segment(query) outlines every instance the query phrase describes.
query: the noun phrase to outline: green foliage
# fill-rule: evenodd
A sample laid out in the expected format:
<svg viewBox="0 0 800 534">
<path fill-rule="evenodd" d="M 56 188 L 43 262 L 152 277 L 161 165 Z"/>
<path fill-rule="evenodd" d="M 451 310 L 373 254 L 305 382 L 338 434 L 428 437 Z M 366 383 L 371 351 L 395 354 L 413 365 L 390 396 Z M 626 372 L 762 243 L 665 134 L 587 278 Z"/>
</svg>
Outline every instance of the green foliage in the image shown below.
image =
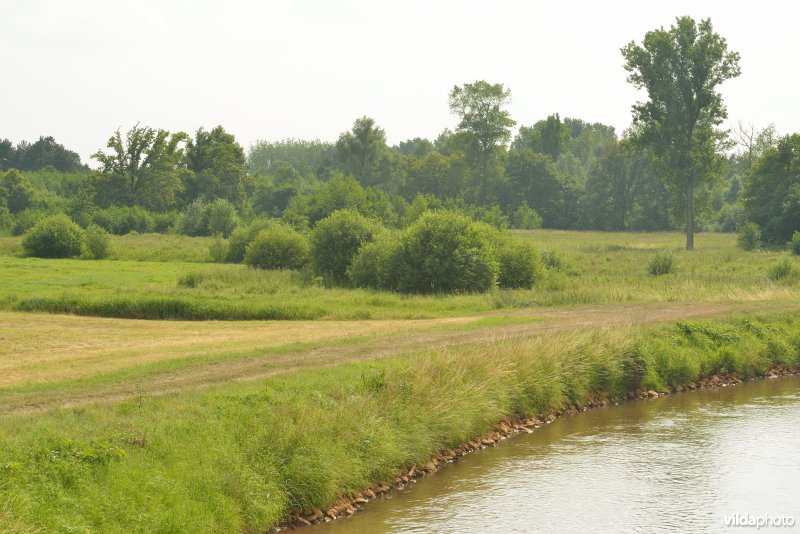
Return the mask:
<svg viewBox="0 0 800 534">
<path fill-rule="evenodd" d="M 526 201 L 523 201 L 515 210 L 512 217 L 512 227 L 518 229 L 537 229 L 542 227 L 542 218 L 535 209 L 529 207 Z"/>
<path fill-rule="evenodd" d="M 776 147 L 767 149 L 755 163 L 742 193 L 745 215 L 748 221 L 758 225 L 762 230 L 764 240 L 769 244 L 782 246 L 792 238 L 794 232 L 800 231 L 800 133 L 780 138 Z"/>
<path fill-rule="evenodd" d="M 760 227 L 755 223 L 751 222 L 748 222 L 737 225 L 737 245 L 742 249 L 746 251 L 754 251 L 760 249 L 762 240 L 761 231 Z"/>
<path fill-rule="evenodd" d="M 189 139 L 186 148 L 187 168 L 193 172 L 183 175 L 183 190 L 182 195 L 186 204 L 200 198 L 210 201 L 223 199 L 236 206 L 242 206 L 252 180 L 247 176 L 246 161 L 243 149 L 236 141 L 233 135 L 226 132 L 222 126 L 217 126 L 210 131 L 200 128 L 196 133 L 194 139 Z"/>
<path fill-rule="evenodd" d="M 249 245 L 259 232 L 263 230 L 272 229 L 278 224 L 275 220 L 269 219 L 258 219 L 245 226 L 239 226 L 232 232 L 228 240 L 228 248 L 225 260 L 228 263 L 241 263 L 244 259 L 247 245 Z"/>
<path fill-rule="evenodd" d="M 24 210 L 35 207 L 37 200 L 37 194 L 28 180 L 21 174 L 17 171 L 12 169 L 0 177 L 0 205 L 5 205 L 11 213 L 18 213 Z"/>
<path fill-rule="evenodd" d="M 537 250 L 530 243 L 510 237 L 501 240 L 498 249 L 498 254 L 500 269 L 498 283 L 501 288 L 519 288 L 530 289 L 544 276 L 544 269 Z"/>
<path fill-rule="evenodd" d="M 95 194 L 95 202 L 100 206 L 107 207 L 111 205 L 126 206 L 138 206 L 154 211 L 166 211 L 176 207 L 186 174 L 192 172 L 182 167 L 185 157 L 183 146 L 189 138 L 184 132 L 172 134 L 164 130 L 156 130 L 146 127 L 141 127 L 137 124 L 127 132 L 124 141 L 119 129 L 110 137 L 107 144 L 110 154 L 99 151 L 91 156 L 101 164 L 101 170 L 91 175 L 90 182 Z"/>
<path fill-rule="evenodd" d="M 94 223 L 109 232 L 116 235 L 124 235 L 131 232 L 148 233 L 154 230 L 155 226 L 155 222 L 154 215 L 150 212 L 143 208 L 138 206 L 111 206 L 104 209 L 100 209 L 95 212 L 93 216 Z"/>
<path fill-rule="evenodd" d="M 648 263 L 648 271 L 651 276 L 659 276 L 674 273 L 677 267 L 675 256 L 671 250 L 662 250 L 655 253 L 650 259 Z"/>
<path fill-rule="evenodd" d="M 720 156 L 727 135 L 717 128 L 728 115 L 718 88 L 722 82 L 740 75 L 739 54 L 728 50 L 726 40 L 714 32 L 710 19 L 703 20 L 698 24 L 690 16 L 677 17 L 675 24 L 668 29 L 661 28 L 647 32 L 641 45 L 632 41 L 622 49 L 626 69 L 630 74 L 627 80 L 638 89 L 646 89 L 649 101 L 637 103 L 633 108 L 637 139 L 643 144 L 652 148 L 659 160 L 671 186 L 685 195 L 687 215 L 687 249 L 693 248 L 695 190 L 697 186 L 713 179 L 719 171 L 724 159 Z"/>
<path fill-rule="evenodd" d="M 300 269 L 308 263 L 310 244 L 307 238 L 293 229 L 282 227 L 277 227 L 267 230 L 262 230 L 247 247 L 244 262 L 252 267 L 264 269 Z"/>
<path fill-rule="evenodd" d="M 774 281 L 778 281 L 797 282 L 800 278 L 800 268 L 789 257 L 784 257 L 780 262 L 776 264 L 770 269 L 768 274 L 770 279 Z"/>
<path fill-rule="evenodd" d="M 353 125 L 352 131 L 342 133 L 336 143 L 336 149 L 337 159 L 344 173 L 354 176 L 364 186 L 375 185 L 382 182 L 383 169 L 387 156 L 386 136 L 384 130 L 377 126 L 374 119 L 365 116 L 356 120 Z"/>
<path fill-rule="evenodd" d="M 397 234 L 388 231 L 380 234 L 371 242 L 364 244 L 355 255 L 347 272 L 348 278 L 355 287 L 362 287 L 376 289 L 388 289 L 392 287 L 390 264 L 399 247 L 399 242 Z"/>
<path fill-rule="evenodd" d="M 399 249 L 391 260 L 389 278 L 392 288 L 402 292 L 415 293 L 484 292 L 496 285 L 499 272 L 498 260 L 485 230 L 465 216 L 453 212 L 427 212 L 417 221 L 401 233 Z"/>
<path fill-rule="evenodd" d="M 209 261 L 212 263 L 224 263 L 228 254 L 229 249 L 227 241 L 223 238 L 221 234 L 216 234 L 209 246 L 208 255 Z"/>
<path fill-rule="evenodd" d="M 81 228 L 65 215 L 60 214 L 42 219 L 30 230 L 26 233 L 22 241 L 23 248 L 27 256 L 43 258 L 66 258 L 80 255 L 84 239 L 84 232 Z"/>
<path fill-rule="evenodd" d="M 176 223 L 176 231 L 181 234 L 191 236 L 197 236 L 208 235 L 208 220 L 206 214 L 206 204 L 198 198 L 185 208 L 180 214 Z"/>
<path fill-rule="evenodd" d="M 100 226 L 93 224 L 87 227 L 85 231 L 85 256 L 98 260 L 107 258 L 111 252 L 111 243 L 109 234 Z"/>
<path fill-rule="evenodd" d="M 796 256 L 800 256 L 800 231 L 795 231 L 790 242 L 789 247 L 792 254 Z"/>
<path fill-rule="evenodd" d="M 52 214 L 46 210 L 40 209 L 26 209 L 16 214 L 11 230 L 12 235 L 17 236 L 22 235 L 35 226 L 37 222 Z"/>
<path fill-rule="evenodd" d="M 204 207 L 203 217 L 206 222 L 206 233 L 202 235 L 213 235 L 220 234 L 227 238 L 239 224 L 240 220 L 239 216 L 235 207 L 232 203 L 224 198 L 218 198 Z"/>
<path fill-rule="evenodd" d="M 365 244 L 373 240 L 380 230 L 380 226 L 353 210 L 339 210 L 317 223 L 311 235 L 311 261 L 316 273 L 329 279 L 334 283 L 340 284 L 347 281 L 347 270 L 359 249 Z"/>
</svg>

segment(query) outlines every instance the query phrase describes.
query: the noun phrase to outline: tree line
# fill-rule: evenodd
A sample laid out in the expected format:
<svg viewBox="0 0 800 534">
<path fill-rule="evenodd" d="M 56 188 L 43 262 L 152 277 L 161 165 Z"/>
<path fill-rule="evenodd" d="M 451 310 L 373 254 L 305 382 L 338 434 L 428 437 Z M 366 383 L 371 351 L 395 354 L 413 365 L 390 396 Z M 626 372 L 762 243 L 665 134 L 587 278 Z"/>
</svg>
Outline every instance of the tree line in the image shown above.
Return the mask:
<svg viewBox="0 0 800 534">
<path fill-rule="evenodd" d="M 714 32 L 710 21 L 679 17 L 673 26 L 648 32 L 640 44 L 633 41 L 621 50 L 631 84 L 647 92 L 647 100 L 633 105 L 633 125 L 619 136 L 612 126 L 554 115 L 518 127 L 508 110 L 511 89 L 481 80 L 453 87 L 448 102 L 457 123 L 433 139 L 414 138 L 389 146 L 384 129 L 371 117 L 360 117 L 334 142 L 289 139 L 257 142 L 247 151 L 221 126 L 191 135 L 138 125 L 112 134 L 105 148 L 92 155 L 100 167 L 90 172 L 75 154 L 46 136 L 31 144 L 0 140 L 0 224 L 18 233 L 43 213 L 64 212 L 84 227 L 96 223 L 112 232 L 173 230 L 193 235 L 230 234 L 239 223 L 262 217 L 279 218 L 297 229 L 308 229 L 338 209 L 352 209 L 389 227 L 404 227 L 427 211 L 446 208 L 499 227 L 654 231 L 685 228 L 688 248 L 692 248 L 694 230 L 731 231 L 743 223 L 757 224 L 767 244 L 784 244 L 798 228 L 797 136 L 777 138 L 773 129 L 738 128 L 731 132 L 719 127 L 728 116 L 717 86 L 739 74 L 739 54 L 729 51 L 725 40 Z"/>
</svg>

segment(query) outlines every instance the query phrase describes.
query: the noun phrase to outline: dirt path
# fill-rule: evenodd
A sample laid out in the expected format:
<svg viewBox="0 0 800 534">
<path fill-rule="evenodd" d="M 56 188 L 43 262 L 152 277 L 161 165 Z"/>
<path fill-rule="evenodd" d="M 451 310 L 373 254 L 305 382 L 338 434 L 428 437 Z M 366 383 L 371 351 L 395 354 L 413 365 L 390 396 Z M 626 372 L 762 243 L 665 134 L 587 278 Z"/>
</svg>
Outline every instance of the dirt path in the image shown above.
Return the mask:
<svg viewBox="0 0 800 534">
<path fill-rule="evenodd" d="M 40 364 L 54 372 L 50 381 L 69 379 L 75 375 L 69 371 L 87 362 L 85 354 L 100 350 L 95 346 L 74 342 L 92 331 L 107 341 L 122 336 L 125 341 L 115 354 L 113 350 L 100 351 L 103 360 L 119 364 L 116 354 L 129 365 L 159 361 L 152 357 L 153 351 L 166 350 L 173 359 L 188 358 L 212 347 L 249 347 L 248 352 L 239 356 L 221 353 L 219 359 L 170 368 L 135 378 L 110 380 L 87 386 L 66 382 L 67 387 L 18 392 L 0 390 L 0 415 L 34 412 L 55 407 L 71 407 L 93 402 L 114 401 L 205 388 L 228 382 L 254 380 L 285 372 L 325 367 L 348 362 L 370 360 L 402 355 L 423 349 L 519 337 L 543 335 L 576 329 L 643 325 L 686 319 L 716 317 L 741 312 L 776 311 L 800 311 L 800 303 L 765 301 L 735 303 L 663 303 L 620 305 L 603 305 L 550 309 L 534 309 L 461 318 L 424 321 L 373 321 L 289 323 L 285 322 L 249 323 L 217 323 L 143 322 L 76 317 L 5 313 L 0 316 L 0 338 L 9 341 L 2 327 L 24 319 L 24 331 L 37 332 L 37 322 L 46 332 L 27 340 L 26 344 L 15 338 L 33 357 L 25 364 L 33 368 L 26 382 L 24 370 L 17 369 L 17 380 L 10 383 L 6 374 L 6 387 L 28 383 L 39 371 L 36 355 L 41 355 Z M 0 369 L 16 358 L 6 342 L 0 353 Z M 509 318 L 512 323 L 486 326 L 474 322 L 487 317 Z M 48 335 L 47 325 L 60 331 L 60 336 Z M 95 369 L 100 377 L 108 366 L 101 365 Z M 54 349 L 54 343 L 63 345 L 60 351 Z"/>
</svg>

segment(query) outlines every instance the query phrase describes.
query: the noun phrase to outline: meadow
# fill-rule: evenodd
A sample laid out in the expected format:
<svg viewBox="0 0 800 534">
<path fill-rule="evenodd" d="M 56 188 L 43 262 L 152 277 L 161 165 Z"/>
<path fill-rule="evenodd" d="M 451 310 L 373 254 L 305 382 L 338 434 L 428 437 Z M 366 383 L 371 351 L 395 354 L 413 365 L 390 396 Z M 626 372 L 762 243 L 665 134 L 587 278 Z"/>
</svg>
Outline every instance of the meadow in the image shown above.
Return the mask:
<svg viewBox="0 0 800 534">
<path fill-rule="evenodd" d="M 211 239 L 163 235 L 139 235 L 114 237 L 110 260 L 48 260 L 22 257 L 18 238 L 0 238 L 0 269 L 5 283 L 0 288 L 0 309 L 126 318 L 198 320 L 332 319 L 337 320 L 374 319 L 425 319 L 506 310 L 568 305 L 692 301 L 787 300 L 798 296 L 797 279 L 770 279 L 770 270 L 789 255 L 783 251 L 744 252 L 736 248 L 734 234 L 699 234 L 695 252 L 683 251 L 683 235 L 676 233 L 621 233 L 540 231 L 517 232 L 521 238 L 531 241 L 542 252 L 549 269 L 532 290 L 495 290 L 479 294 L 421 296 L 371 290 L 328 287 L 311 275 L 292 271 L 262 271 L 241 265 L 207 264 Z M 675 273 L 655 277 L 649 274 L 647 264 L 659 250 L 672 250 L 676 264 Z"/>
<path fill-rule="evenodd" d="M 800 288 L 795 277 L 776 278 L 769 273 L 789 256 L 783 251 L 743 252 L 730 234 L 700 234 L 695 252 L 682 251 L 683 235 L 533 231 L 519 233 L 543 253 L 548 270 L 532 290 L 494 290 L 484 294 L 422 296 L 328 287 L 308 274 L 208 263 L 209 238 L 137 235 L 114 237 L 112 257 L 105 260 L 45 260 L 21 257 L 18 237 L 0 239 L 0 532 L 265 532 L 292 513 L 327 508 L 340 497 L 394 478 L 401 468 L 425 463 L 435 454 L 489 431 L 498 421 L 582 404 L 598 392 L 616 398 L 635 388 L 669 391 L 711 375 L 735 372 L 742 378 L 763 376 L 776 366 L 800 366 Z M 677 267 L 671 275 L 651 276 L 646 265 L 662 249 L 672 250 Z"/>
</svg>

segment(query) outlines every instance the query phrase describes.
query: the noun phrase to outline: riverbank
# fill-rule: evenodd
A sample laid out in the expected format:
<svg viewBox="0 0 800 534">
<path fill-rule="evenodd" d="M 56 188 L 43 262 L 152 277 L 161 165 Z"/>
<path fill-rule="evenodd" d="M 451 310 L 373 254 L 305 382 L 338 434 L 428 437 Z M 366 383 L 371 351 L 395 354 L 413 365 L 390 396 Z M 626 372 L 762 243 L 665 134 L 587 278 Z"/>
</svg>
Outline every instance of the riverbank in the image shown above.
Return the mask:
<svg viewBox="0 0 800 534">
<path fill-rule="evenodd" d="M 292 373 L 252 382 L 236 382 L 206 390 L 129 398 L 123 401 L 0 417 L 0 530 L 60 532 L 78 528 L 88 531 L 127 531 L 264 532 L 291 518 L 297 523 L 318 521 L 347 512 L 346 504 L 363 504 L 376 494 L 454 458 L 469 443 L 485 447 L 509 434 L 532 429 L 536 423 L 529 415 L 562 413 L 646 392 L 659 394 L 718 375 L 747 379 L 800 364 L 800 318 L 795 314 L 761 314 L 720 320 L 682 322 L 646 327 L 592 328 L 434 348 L 381 360 Z"/>
<path fill-rule="evenodd" d="M 281 524 L 271 529 L 272 533 L 315 525 L 349 517 L 362 510 L 372 500 L 404 489 L 423 477 L 434 473 L 450 464 L 459 463 L 466 455 L 491 447 L 496 447 L 503 441 L 520 434 L 529 434 L 547 424 L 551 423 L 564 416 L 573 416 L 594 408 L 601 408 L 633 401 L 645 401 L 673 394 L 705 390 L 711 388 L 719 388 L 739 385 L 746 381 L 759 380 L 800 375 L 800 366 L 789 367 L 782 365 L 770 370 L 768 374 L 743 380 L 736 372 L 720 375 L 713 375 L 707 379 L 701 379 L 683 386 L 671 387 L 665 392 L 638 389 L 630 391 L 620 398 L 610 397 L 604 392 L 591 395 L 586 402 L 573 405 L 536 416 L 524 415 L 502 420 L 489 432 L 473 439 L 453 449 L 439 452 L 424 466 L 414 465 L 398 474 L 393 481 L 373 485 L 351 497 L 344 497 L 326 511 L 316 509 L 306 515 L 294 514 Z"/>
</svg>

